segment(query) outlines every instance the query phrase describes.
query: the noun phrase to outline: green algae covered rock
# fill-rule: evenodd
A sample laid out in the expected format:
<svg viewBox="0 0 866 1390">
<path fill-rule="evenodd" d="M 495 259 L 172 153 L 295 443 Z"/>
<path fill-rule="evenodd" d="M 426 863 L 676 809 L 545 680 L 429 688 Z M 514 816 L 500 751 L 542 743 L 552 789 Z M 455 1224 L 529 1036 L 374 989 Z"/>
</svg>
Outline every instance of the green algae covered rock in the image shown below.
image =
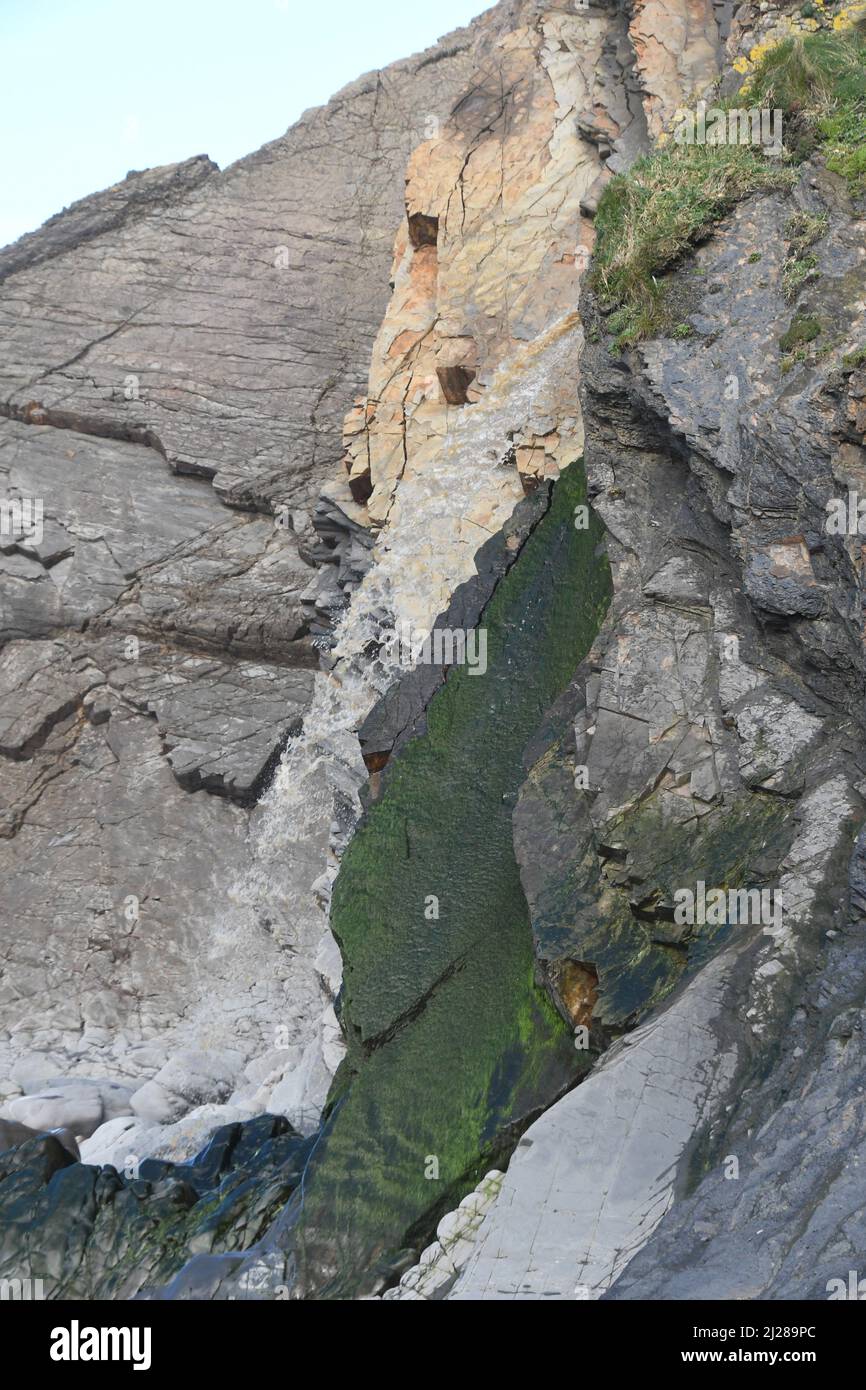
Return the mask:
<svg viewBox="0 0 866 1390">
<path fill-rule="evenodd" d="M 385 789 L 351 842 L 335 886 L 331 922 L 345 961 L 343 1016 L 350 1052 L 333 1088 L 331 1117 L 307 1181 L 298 1232 L 302 1292 L 339 1295 L 372 1288 L 375 1266 L 425 1237 L 441 1213 L 475 1185 L 493 1160 L 507 1152 L 526 1123 L 572 1083 L 587 1063 L 537 977 L 530 923 L 512 843 L 512 812 L 523 776 L 522 751 L 592 643 L 608 604 L 610 584 L 600 522 L 587 512 L 583 466 L 574 464 L 556 484 L 550 505 L 480 617 L 488 642 L 487 672 L 480 676 L 456 666 L 429 706 L 424 736 L 410 740 L 389 766 Z"/>
</svg>

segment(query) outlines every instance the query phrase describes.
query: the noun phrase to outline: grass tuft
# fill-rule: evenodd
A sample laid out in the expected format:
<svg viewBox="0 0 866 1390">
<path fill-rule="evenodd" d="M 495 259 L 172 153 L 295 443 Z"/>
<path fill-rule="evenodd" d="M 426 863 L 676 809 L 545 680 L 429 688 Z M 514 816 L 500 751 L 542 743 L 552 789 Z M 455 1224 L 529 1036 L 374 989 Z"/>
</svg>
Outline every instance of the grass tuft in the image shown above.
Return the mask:
<svg viewBox="0 0 866 1390">
<path fill-rule="evenodd" d="M 820 150 L 825 156 L 828 168 L 845 178 L 853 196 L 866 192 L 866 18 L 845 30 L 790 37 L 764 55 L 744 86 L 750 105 L 782 109 L 786 119 L 785 143 L 796 158 L 803 159 Z"/>
<path fill-rule="evenodd" d="M 813 316 L 806 316 L 797 314 L 794 318 L 789 328 L 779 341 L 780 350 L 786 354 L 794 354 L 801 348 L 813 341 L 820 335 L 822 328 L 820 320 Z"/>
<path fill-rule="evenodd" d="M 781 160 L 769 159 L 760 147 L 748 145 L 684 145 L 669 141 L 610 182 L 600 201 L 596 221 L 597 237 L 591 283 L 609 316 L 607 325 L 617 351 L 643 338 L 673 331 L 679 317 L 667 302 L 660 276 L 711 233 L 713 227 L 738 201 L 756 192 L 791 189 L 797 178 L 791 165 L 821 149 L 830 168 L 846 179 L 852 194 L 866 193 L 866 20 L 847 29 L 791 37 L 764 53 L 739 93 L 720 104 L 726 108 L 783 110 L 784 149 Z M 817 259 L 808 249 L 825 231 L 827 219 L 799 213 L 788 227 L 790 249 L 783 274 L 785 294 L 791 299 L 816 273 Z"/>
<path fill-rule="evenodd" d="M 783 292 L 788 300 L 794 300 L 805 285 L 818 277 L 818 258 L 809 248 L 826 233 L 828 225 L 827 213 L 814 214 L 798 210 L 790 219 L 785 230 L 785 235 L 788 246 L 788 254 L 782 269 Z"/>
<path fill-rule="evenodd" d="M 616 176 L 603 193 L 596 219 L 597 236 L 593 284 L 604 306 L 613 310 L 607 323 L 618 349 L 671 327 L 671 315 L 657 277 L 709 234 L 713 225 L 748 193 L 792 187 L 792 172 L 768 160 L 758 149 L 749 146 L 667 145 L 638 161 L 627 174 Z"/>
</svg>

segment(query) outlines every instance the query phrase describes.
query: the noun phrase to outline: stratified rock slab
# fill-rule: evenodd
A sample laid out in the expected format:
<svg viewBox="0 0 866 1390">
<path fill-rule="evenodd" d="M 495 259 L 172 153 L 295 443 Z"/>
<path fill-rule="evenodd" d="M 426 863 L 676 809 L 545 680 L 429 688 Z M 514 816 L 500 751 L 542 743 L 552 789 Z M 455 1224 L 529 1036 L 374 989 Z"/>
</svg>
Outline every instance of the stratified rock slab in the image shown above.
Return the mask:
<svg viewBox="0 0 866 1390">
<path fill-rule="evenodd" d="M 479 1230 L 475 1252 L 449 1297 L 458 1299 L 597 1298 L 661 1219 L 671 1201 L 673 1173 L 684 1148 L 704 1112 L 708 1098 L 732 1078 L 736 1057 L 722 1047 L 712 1024 L 721 1007 L 724 967 L 721 959 L 709 966 L 674 1006 L 615 1046 L 592 1075 L 526 1131 L 507 1170 L 497 1202 Z"/>
<path fill-rule="evenodd" d="M 315 676 L 312 671 L 245 662 L 227 663 L 204 657 L 144 650 L 138 663 L 113 670 L 108 677 L 126 699 L 155 715 L 171 767 L 183 788 L 193 791 L 203 788 L 246 802 L 255 798 L 289 736 L 299 733 L 312 693 Z"/>
</svg>

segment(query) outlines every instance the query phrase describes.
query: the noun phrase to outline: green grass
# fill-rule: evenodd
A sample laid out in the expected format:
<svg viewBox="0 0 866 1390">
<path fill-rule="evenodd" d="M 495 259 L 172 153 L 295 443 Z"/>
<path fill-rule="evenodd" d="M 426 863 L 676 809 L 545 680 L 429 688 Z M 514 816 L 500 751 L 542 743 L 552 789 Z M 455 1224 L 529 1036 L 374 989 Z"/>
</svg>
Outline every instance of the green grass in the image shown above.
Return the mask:
<svg viewBox="0 0 866 1390">
<path fill-rule="evenodd" d="M 843 370 L 847 371 L 854 370 L 866 364 L 866 347 L 860 347 L 854 351 L 843 356 L 842 363 Z"/>
<path fill-rule="evenodd" d="M 782 352 L 786 353 L 794 351 L 800 347 L 813 341 L 819 336 L 822 330 L 822 325 L 816 317 L 796 315 L 793 320 L 788 330 L 779 340 L 779 345 Z"/>
<path fill-rule="evenodd" d="M 818 277 L 818 257 L 808 249 L 827 232 L 828 220 L 827 213 L 813 214 L 798 210 L 789 221 L 784 234 L 788 243 L 788 254 L 782 269 L 783 292 L 788 300 L 795 299 L 804 285 Z"/>
<path fill-rule="evenodd" d="M 820 320 L 812 316 L 796 314 L 785 334 L 779 339 L 779 347 L 782 354 L 781 369 L 783 374 L 787 374 L 793 367 L 806 361 L 810 356 L 814 358 L 816 353 L 808 351 L 808 346 L 820 336 L 823 328 Z"/>
<path fill-rule="evenodd" d="M 785 230 L 785 236 L 793 256 L 799 256 L 826 233 L 828 225 L 828 213 L 813 214 L 803 211 L 797 211 L 789 220 Z"/>
<path fill-rule="evenodd" d="M 660 277 L 710 234 L 715 224 L 742 199 L 756 192 L 791 189 L 797 177 L 792 165 L 821 149 L 829 168 L 845 178 L 853 195 L 866 192 L 866 29 L 860 28 L 793 37 L 766 53 L 739 93 L 718 104 L 724 108 L 781 108 L 785 146 L 781 160 L 771 160 L 759 147 L 664 144 L 611 181 L 601 198 L 596 219 L 597 238 L 591 284 L 609 315 L 607 325 L 617 351 L 646 337 L 671 332 L 679 318 L 670 304 Z M 824 229 L 795 232 L 784 287 L 791 298 L 815 272 L 816 261 L 805 249 Z"/>
<path fill-rule="evenodd" d="M 806 256 L 787 260 L 783 269 L 783 288 L 785 297 L 792 301 L 806 283 L 816 278 L 818 261 L 814 253 Z"/>
<path fill-rule="evenodd" d="M 712 226 L 741 199 L 753 192 L 791 188 L 792 173 L 767 159 L 758 149 L 746 146 L 672 145 L 662 147 L 636 163 L 628 173 L 613 178 L 601 199 L 596 219 L 597 236 L 593 284 L 604 306 L 613 310 L 607 325 L 619 348 L 673 327 L 663 286 L 657 278 L 710 233 Z"/>
<path fill-rule="evenodd" d="M 826 159 L 828 168 L 845 178 L 853 195 L 866 193 L 866 32 L 861 25 L 849 30 L 792 37 L 766 53 L 747 81 L 745 88 L 750 106 L 781 108 L 785 114 L 785 144 L 796 158 L 806 158 L 820 149 Z"/>
</svg>

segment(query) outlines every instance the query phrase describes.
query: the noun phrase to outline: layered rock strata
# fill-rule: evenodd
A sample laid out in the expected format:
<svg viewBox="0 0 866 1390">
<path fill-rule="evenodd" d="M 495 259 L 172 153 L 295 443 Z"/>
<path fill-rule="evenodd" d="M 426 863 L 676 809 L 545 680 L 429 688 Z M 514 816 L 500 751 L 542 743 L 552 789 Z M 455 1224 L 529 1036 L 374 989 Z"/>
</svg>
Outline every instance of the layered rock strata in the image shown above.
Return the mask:
<svg viewBox="0 0 866 1390">
<path fill-rule="evenodd" d="M 416 1298 L 738 1297 L 814 1296 L 856 1249 L 861 997 L 858 980 L 863 794 L 860 538 L 826 535 L 826 501 L 863 481 L 863 218 L 838 181 L 813 160 L 792 192 L 747 199 L 667 278 L 682 330 L 621 352 L 584 279 L 603 187 L 667 129 L 676 110 L 751 69 L 761 44 L 806 22 L 785 8 L 673 3 L 625 6 L 506 3 L 428 56 L 358 83 L 280 142 L 219 176 L 199 162 L 163 173 L 97 200 L 14 253 L 6 287 L 20 320 L 9 361 L 3 438 L 13 492 L 24 477 L 61 496 L 37 546 L 17 534 L 4 552 L 11 598 L 2 678 L 22 697 L 4 726 L 4 755 L 21 775 L 7 813 L 13 849 L 38 832 L 56 882 L 76 884 L 110 824 L 112 906 L 131 930 L 96 932 L 87 898 L 73 956 L 51 922 L 19 938 L 6 985 L 15 1001 L 50 994 L 45 1019 L 12 1028 L 14 1124 L 73 1118 L 86 1161 L 125 1165 L 124 1150 L 184 1158 L 214 1125 L 271 1107 L 310 1133 L 344 1048 L 331 1004 L 346 969 L 340 1021 L 349 1046 L 301 1194 L 294 1178 L 232 1244 L 180 1222 L 170 1258 L 148 1267 L 150 1291 L 166 1297 L 318 1297 L 350 1292 Z M 495 922 L 473 909 L 420 950 L 398 894 L 447 843 L 406 791 L 469 675 L 420 666 L 407 677 L 392 634 L 474 624 L 518 582 L 489 557 L 523 553 L 515 505 L 544 508 L 551 482 L 582 453 L 614 580 L 610 610 L 589 651 L 569 648 L 560 701 L 520 725 L 520 747 L 491 739 L 491 710 L 478 714 L 474 745 L 508 757 L 507 798 L 508 939 L 526 969 L 496 1021 L 508 1043 L 486 1071 L 490 1037 L 460 1061 L 461 991 L 493 946 Z M 19 1150 L 47 1249 L 94 1179 L 40 1140 Z M 778 897 L 780 910 L 742 923 L 677 920 L 676 893 L 699 885 Z M 442 1154 L 418 1093 L 446 1076 L 468 1085 L 438 1191 L 417 1164 Z M 328 147 L 340 197 L 310 211 L 292 179 L 324 131 L 348 134 Z M 127 1234 L 119 1217 L 112 1260 L 88 1254 L 75 1281 L 55 1267 L 51 1294 L 115 1292 Z M 87 469 L 125 480 L 133 516 L 173 515 L 166 533 L 90 507 Z M 827 218 L 808 281 L 793 296 L 786 275 L 792 217 Z M 208 849 L 186 898 L 165 874 L 165 852 L 129 871 L 164 836 Z M 82 274 L 63 329 L 30 323 L 70 255 Z M 825 325 L 821 346 L 790 361 L 781 346 L 798 313 Z M 64 1019 L 58 982 L 73 968 L 85 979 L 86 1021 Z M 552 1080 L 533 1060 L 566 1040 L 570 1059 Z M 172 967 L 151 996 L 147 960 L 168 943 Z M 264 256 L 276 205 L 298 229 Z M 60 450 L 71 451 L 84 497 L 68 499 Z M 84 781 L 67 829 L 67 774 Z M 134 999 L 133 1047 L 114 1032 Z M 172 271 L 150 282 L 155 238 Z M 457 1038 L 446 1064 L 422 1044 Z M 508 1170 L 471 1197 L 490 1161 Z M 771 1241 L 756 1227 L 770 1186 Z M 63 1095 L 55 1072 L 78 1074 L 80 1089 Z M 248 294 L 259 271 L 269 279 L 273 298 Z M 405 852 L 380 865 L 376 838 Z M 70 1173 L 56 1205 L 54 1163 Z M 4 1273 L 24 1257 L 11 1238 Z M 331 1199 L 349 1177 L 350 1206 Z M 103 1093 L 106 1070 L 125 1095 Z"/>
<path fill-rule="evenodd" d="M 325 845 L 301 823 L 284 829 L 316 868 L 305 880 L 282 857 L 256 804 L 311 704 L 318 658 L 305 592 L 318 572 L 336 573 L 336 538 L 318 538 L 311 522 L 320 489 L 338 461 L 341 419 L 363 382 L 387 297 L 388 269 L 408 153 L 451 108 L 476 57 L 494 40 L 502 17 L 456 33 L 428 53 L 357 81 L 278 140 L 222 173 L 205 157 L 137 175 L 68 209 L 3 253 L 0 263 L 0 493 L 4 501 L 0 556 L 0 674 L 4 711 L 1 857 L 7 917 L 0 988 L 0 1097 L 44 1096 L 58 1080 L 115 1080 L 133 1097 L 124 1124 L 133 1158 L 161 1144 L 154 1112 L 140 1115 L 134 1093 L 174 1059 L 207 1054 L 182 1096 L 191 1147 L 211 1128 L 272 1106 L 306 1130 L 314 1126 L 342 1049 L 333 1008 L 335 959 L 318 959 L 327 926 L 308 889 L 325 868 Z M 117 1154 L 118 1134 L 106 1131 L 99 1155 Z M 179 1122 L 174 1102 L 160 1116 L 165 1125 Z M 349 559 L 340 572 L 359 578 Z"/>
</svg>

